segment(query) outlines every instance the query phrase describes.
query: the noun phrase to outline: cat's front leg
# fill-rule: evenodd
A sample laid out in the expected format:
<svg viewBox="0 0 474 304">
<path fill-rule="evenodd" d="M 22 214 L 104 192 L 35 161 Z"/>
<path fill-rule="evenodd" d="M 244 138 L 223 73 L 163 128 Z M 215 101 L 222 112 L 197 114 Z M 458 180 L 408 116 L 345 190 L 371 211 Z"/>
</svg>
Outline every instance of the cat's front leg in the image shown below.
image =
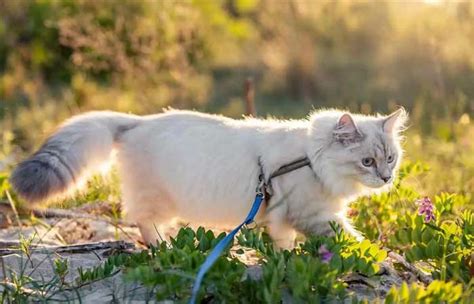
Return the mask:
<svg viewBox="0 0 474 304">
<path fill-rule="evenodd" d="M 283 206 L 280 206 L 270 210 L 266 216 L 268 222 L 267 226 L 269 234 L 273 241 L 276 247 L 280 249 L 287 249 L 291 250 L 295 247 L 296 233 L 295 229 L 292 227 L 286 218 L 285 213 Z"/>
<path fill-rule="evenodd" d="M 342 216 L 341 216 L 339 220 L 338 221 L 342 227 L 344 231 L 354 237 L 359 242 L 364 240 L 365 239 L 363 235 L 357 230 L 354 227 L 350 221 L 350 220 Z"/>
<path fill-rule="evenodd" d="M 270 235 L 276 247 L 280 249 L 286 249 L 290 250 L 295 247 L 296 231 L 287 223 L 282 222 L 278 223 L 274 222 L 268 225 Z"/>
<path fill-rule="evenodd" d="M 335 235 L 335 232 L 331 226 L 329 222 L 335 222 L 339 224 L 344 231 L 346 233 L 354 237 L 358 241 L 362 241 L 364 238 L 362 234 L 353 227 L 350 221 L 346 218 L 337 214 L 327 213 L 323 213 L 318 215 L 318 217 L 314 218 L 312 222 L 309 226 L 311 228 L 306 231 L 310 234 L 317 235 L 321 235 L 331 237 Z"/>
</svg>

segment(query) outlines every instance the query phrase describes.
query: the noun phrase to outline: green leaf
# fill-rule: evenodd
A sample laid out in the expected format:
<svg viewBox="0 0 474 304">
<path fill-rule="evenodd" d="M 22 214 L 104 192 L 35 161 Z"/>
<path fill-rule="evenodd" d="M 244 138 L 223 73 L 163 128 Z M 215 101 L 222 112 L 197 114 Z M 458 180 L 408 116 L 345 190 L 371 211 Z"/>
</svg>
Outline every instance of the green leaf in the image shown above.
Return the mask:
<svg viewBox="0 0 474 304">
<path fill-rule="evenodd" d="M 427 257 L 430 258 L 438 258 L 439 256 L 439 251 L 440 253 L 439 246 L 440 246 L 433 238 L 427 245 L 426 251 L 427 253 Z"/>
<path fill-rule="evenodd" d="M 376 261 L 378 262 L 382 262 L 386 259 L 388 255 L 387 251 L 383 250 L 379 250 L 377 253 L 376 257 Z"/>
<path fill-rule="evenodd" d="M 336 269 L 339 271 L 343 271 L 343 265 L 342 260 L 340 255 L 336 254 L 332 257 L 332 258 L 330 262 L 331 268 Z"/>
</svg>

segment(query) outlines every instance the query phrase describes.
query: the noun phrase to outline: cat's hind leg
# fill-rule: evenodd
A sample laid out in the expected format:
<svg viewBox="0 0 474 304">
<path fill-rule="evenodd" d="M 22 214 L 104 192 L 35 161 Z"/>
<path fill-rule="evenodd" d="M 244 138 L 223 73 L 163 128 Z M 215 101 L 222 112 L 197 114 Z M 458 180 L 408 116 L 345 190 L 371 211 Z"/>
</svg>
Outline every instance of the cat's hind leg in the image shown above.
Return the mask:
<svg viewBox="0 0 474 304">
<path fill-rule="evenodd" d="M 144 244 L 149 245 L 155 245 L 159 242 L 165 241 L 169 242 L 171 235 L 170 231 L 174 230 L 175 224 L 173 220 L 165 221 L 162 219 L 141 219 L 137 224 Z"/>
<path fill-rule="evenodd" d="M 156 188 L 151 191 L 132 191 L 129 184 L 123 186 L 123 199 L 125 215 L 128 220 L 136 223 L 139 228 L 143 241 L 147 245 L 163 241 L 169 241 L 171 234 L 175 227 L 176 217 L 177 216 L 172 198 L 166 195 L 166 192 Z"/>
</svg>

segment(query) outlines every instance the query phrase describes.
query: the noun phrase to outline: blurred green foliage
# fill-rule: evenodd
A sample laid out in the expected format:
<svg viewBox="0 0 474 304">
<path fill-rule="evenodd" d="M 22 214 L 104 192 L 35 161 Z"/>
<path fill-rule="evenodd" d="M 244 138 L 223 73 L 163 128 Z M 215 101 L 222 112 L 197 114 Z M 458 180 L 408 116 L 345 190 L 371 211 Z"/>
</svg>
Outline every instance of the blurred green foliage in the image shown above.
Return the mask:
<svg viewBox="0 0 474 304">
<path fill-rule="evenodd" d="M 192 108 L 238 116 L 243 112 L 242 94 L 244 79 L 253 76 L 257 89 L 257 107 L 260 115 L 301 116 L 313 107 L 342 107 L 364 112 L 387 111 L 399 104 L 411 109 L 412 121 L 428 134 L 436 131 L 440 118 L 457 120 L 465 113 L 472 114 L 474 107 L 474 57 L 470 48 L 474 43 L 474 1 L 429 3 L 417 2 L 369 1 L 287 1 L 276 4 L 272 0 L 166 1 L 127 1 L 5 0 L 0 2 L 0 117 L 3 129 L 14 131 L 16 144 L 30 151 L 61 120 L 73 114 L 92 109 L 108 109 L 141 113 L 159 112 L 162 107 Z"/>
</svg>

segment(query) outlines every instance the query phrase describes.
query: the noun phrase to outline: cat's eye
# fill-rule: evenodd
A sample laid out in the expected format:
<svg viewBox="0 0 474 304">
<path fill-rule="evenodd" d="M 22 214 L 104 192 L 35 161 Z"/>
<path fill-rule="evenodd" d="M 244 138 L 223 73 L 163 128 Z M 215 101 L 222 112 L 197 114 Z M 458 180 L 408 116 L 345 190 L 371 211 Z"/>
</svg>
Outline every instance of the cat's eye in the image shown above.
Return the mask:
<svg viewBox="0 0 474 304">
<path fill-rule="evenodd" d="M 371 166 L 375 163 L 375 159 L 373 158 L 367 157 L 369 158 L 364 158 L 362 159 L 362 163 L 365 167 L 369 167 Z"/>
<path fill-rule="evenodd" d="M 387 163 L 392 163 L 394 160 L 394 156 L 393 155 L 389 155 L 387 158 Z"/>
</svg>

